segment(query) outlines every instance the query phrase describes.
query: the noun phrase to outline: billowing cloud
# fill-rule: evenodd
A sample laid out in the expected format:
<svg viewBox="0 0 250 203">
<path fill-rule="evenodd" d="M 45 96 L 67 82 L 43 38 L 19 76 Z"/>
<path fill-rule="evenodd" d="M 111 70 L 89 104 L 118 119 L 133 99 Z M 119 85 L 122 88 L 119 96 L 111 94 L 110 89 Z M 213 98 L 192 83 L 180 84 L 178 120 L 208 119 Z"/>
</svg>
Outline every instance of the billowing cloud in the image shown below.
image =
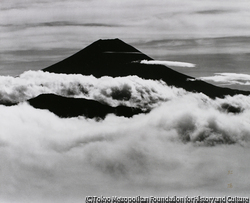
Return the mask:
<svg viewBox="0 0 250 203">
<path fill-rule="evenodd" d="M 215 73 L 215 75 L 213 76 L 209 76 L 197 78 L 206 81 L 210 81 L 218 83 L 221 83 L 225 85 L 233 85 L 237 84 L 242 85 L 250 85 L 250 76 L 249 74 L 231 73 Z"/>
<path fill-rule="evenodd" d="M 182 67 L 194 68 L 196 65 L 192 63 L 183 62 L 173 61 L 167 61 L 151 60 L 143 60 L 139 63 L 146 64 L 150 64 L 163 65 L 167 66 Z"/>
<path fill-rule="evenodd" d="M 18 105 L 9 107 L 0 105 L 1 118 L 0 123 L 0 149 L 1 153 L 0 168 L 1 174 L 0 201 L 7 202 L 83 202 L 86 195 L 105 196 L 135 196 L 139 195 L 148 196 L 154 195 L 161 196 L 171 195 L 184 196 L 198 195 L 217 196 L 231 195 L 246 196 L 249 191 L 249 175 L 250 157 L 249 153 L 250 135 L 250 97 L 239 95 L 213 100 L 202 94 L 189 93 L 181 94 L 183 90 L 178 90 L 169 87 L 168 91 L 172 92 L 174 96 L 163 102 L 158 100 L 158 105 L 148 114 L 137 115 L 131 118 L 117 117 L 109 114 L 102 122 L 82 117 L 62 119 L 47 110 L 35 109 L 24 102 Z M 42 74 L 46 74 L 49 83 L 42 82 L 46 88 L 52 86 L 50 79 L 58 76 L 51 73 L 29 72 L 24 74 L 19 78 L 9 78 L 22 86 L 20 82 L 21 78 L 29 78 L 29 81 L 40 83 L 43 79 Z M 128 77 L 116 79 L 106 78 L 97 79 L 90 76 L 82 79 L 91 81 L 94 86 L 98 83 L 102 86 L 109 87 L 102 80 L 109 82 L 113 85 L 125 82 L 129 85 L 136 81 L 139 86 L 139 78 Z M 77 75 L 64 76 L 60 75 L 66 84 L 79 81 Z M 163 93 L 168 86 L 152 81 L 144 81 L 142 85 L 158 85 Z M 34 83 L 32 88 L 25 89 L 19 88 L 27 94 L 38 87 Z M 236 113 L 228 111 L 229 106 L 242 109 Z M 58 77 L 58 83 L 53 83 L 55 87 L 60 84 Z M 234 188 L 227 188 L 230 182 Z M 25 86 L 30 87 L 25 80 Z M 154 94 L 153 90 L 147 94 Z M 234 174 L 227 174 L 230 170 Z M 99 90 L 96 94 L 102 94 Z M 6 77 L 6 84 L 9 82 Z"/>
<path fill-rule="evenodd" d="M 0 82 L 1 86 L 0 95 L 0 101 L 3 103 L 15 103 L 27 100 L 43 93 L 52 93 L 68 97 L 72 97 L 93 99 L 103 103 L 106 103 L 112 106 L 124 105 L 132 107 L 137 107 L 145 109 L 150 109 L 159 104 L 157 103 L 169 100 L 179 95 L 187 94 L 185 90 L 167 86 L 163 81 L 144 80 L 136 76 L 119 77 L 115 78 L 104 76 L 98 79 L 93 76 L 84 76 L 80 74 L 58 74 L 39 71 L 27 71 L 18 77 L 0 76 Z"/>
</svg>

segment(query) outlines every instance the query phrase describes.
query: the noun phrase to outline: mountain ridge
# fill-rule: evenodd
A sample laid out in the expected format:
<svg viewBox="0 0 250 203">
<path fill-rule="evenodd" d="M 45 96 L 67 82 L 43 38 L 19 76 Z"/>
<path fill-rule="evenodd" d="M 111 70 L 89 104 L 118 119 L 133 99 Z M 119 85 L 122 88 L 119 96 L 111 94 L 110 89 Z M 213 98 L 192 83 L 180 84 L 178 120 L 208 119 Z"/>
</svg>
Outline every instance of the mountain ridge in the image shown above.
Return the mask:
<svg viewBox="0 0 250 203">
<path fill-rule="evenodd" d="M 42 109 L 46 109 L 61 117 L 65 118 L 70 117 L 84 116 L 88 118 L 99 118 L 103 119 L 109 114 L 115 114 L 116 116 L 131 117 L 138 114 L 147 112 L 140 109 L 131 107 L 123 106 L 112 107 L 106 104 L 103 104 L 97 101 L 88 99 L 79 98 L 75 98 L 65 97 L 53 94 L 42 94 L 34 98 L 28 100 L 29 104 L 36 108 Z"/>
</svg>

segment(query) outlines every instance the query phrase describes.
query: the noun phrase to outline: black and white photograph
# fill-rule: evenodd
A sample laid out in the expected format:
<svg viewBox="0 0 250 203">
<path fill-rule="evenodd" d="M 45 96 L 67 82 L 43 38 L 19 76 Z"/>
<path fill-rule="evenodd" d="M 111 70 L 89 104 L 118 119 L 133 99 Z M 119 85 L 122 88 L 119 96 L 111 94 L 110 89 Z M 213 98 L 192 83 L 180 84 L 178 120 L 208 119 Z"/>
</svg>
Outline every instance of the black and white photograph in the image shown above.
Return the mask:
<svg viewBox="0 0 250 203">
<path fill-rule="evenodd" d="M 0 203 L 249 203 L 250 193 L 250 0 L 69 0 L 0 0 L 0 7 Z"/>
</svg>

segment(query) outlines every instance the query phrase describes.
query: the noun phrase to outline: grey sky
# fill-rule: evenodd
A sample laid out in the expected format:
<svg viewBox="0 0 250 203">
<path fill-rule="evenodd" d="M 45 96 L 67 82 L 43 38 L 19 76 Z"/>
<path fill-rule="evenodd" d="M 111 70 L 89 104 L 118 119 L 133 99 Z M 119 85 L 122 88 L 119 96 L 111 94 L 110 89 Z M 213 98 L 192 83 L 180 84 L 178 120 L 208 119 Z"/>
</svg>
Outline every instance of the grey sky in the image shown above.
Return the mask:
<svg viewBox="0 0 250 203">
<path fill-rule="evenodd" d="M 55 48 L 82 48 L 84 44 L 88 44 L 100 38 L 110 38 L 119 37 L 129 42 L 157 40 L 158 39 L 208 37 L 235 36 L 246 36 L 250 35 L 250 1 L 241 0 L 219 1 L 207 0 L 203 1 L 193 0 L 184 1 L 180 0 L 156 0 L 152 1 L 146 0 L 132 0 L 120 1 L 108 0 L 104 1 L 96 0 L 53 1 L 30 0 L 20 1 L 14 0 L 10 1 L 6 0 L 1 0 L 0 22 L 1 34 L 1 46 L 2 50 L 46 49 Z"/>
</svg>

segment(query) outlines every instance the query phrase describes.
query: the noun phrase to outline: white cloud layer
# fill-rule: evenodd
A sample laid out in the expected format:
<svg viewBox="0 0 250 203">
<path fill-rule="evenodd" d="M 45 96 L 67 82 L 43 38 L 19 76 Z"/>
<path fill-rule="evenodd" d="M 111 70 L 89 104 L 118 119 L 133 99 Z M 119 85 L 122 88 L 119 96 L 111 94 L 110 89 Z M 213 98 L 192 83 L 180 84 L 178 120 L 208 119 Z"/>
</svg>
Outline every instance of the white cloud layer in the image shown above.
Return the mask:
<svg viewBox="0 0 250 203">
<path fill-rule="evenodd" d="M 187 94 L 185 90 L 167 86 L 163 81 L 144 80 L 136 76 L 118 77 L 114 78 L 106 76 L 100 78 L 96 78 L 93 76 L 84 76 L 80 74 L 58 74 L 39 71 L 27 71 L 18 77 L 4 76 L 0 76 L 0 101 L 14 103 L 24 101 L 37 96 L 43 93 L 52 93 L 68 97 L 72 97 L 93 99 L 103 103 L 106 103 L 112 106 L 124 105 L 132 107 L 137 107 L 145 109 L 150 109 L 159 104 L 157 103 L 169 100 L 179 95 Z"/>
<path fill-rule="evenodd" d="M 182 67 L 194 68 L 196 65 L 192 63 L 183 62 L 171 61 L 167 61 L 151 60 L 143 60 L 139 63 L 146 64 L 164 65 L 167 66 Z"/>
<path fill-rule="evenodd" d="M 144 85 L 151 88 L 157 86 L 164 96 L 166 89 L 171 92 L 166 102 L 158 101 L 159 105 L 148 114 L 143 114 L 128 118 L 118 117 L 110 115 L 100 122 L 82 117 L 63 119 L 58 117 L 46 110 L 35 109 L 26 103 L 8 107 L 0 105 L 0 151 L 1 155 L 0 164 L 0 202 L 83 202 L 86 195 L 105 196 L 135 196 L 139 195 L 146 196 L 156 195 L 161 196 L 175 195 L 180 196 L 202 195 L 213 196 L 236 195 L 245 196 L 249 194 L 250 144 L 250 98 L 242 95 L 213 100 L 202 94 L 187 93 L 181 94 L 183 90 L 169 88 L 164 84 L 146 80 L 140 83 L 140 78 L 135 77 L 115 78 L 105 78 L 97 79 L 90 76 L 80 78 L 95 85 L 110 87 L 103 82 L 107 80 L 111 84 L 134 84 L 134 88 Z M 58 75 L 49 73 L 43 78 L 41 72 L 29 72 L 24 74 L 19 78 L 5 78 L 5 82 L 19 88 L 19 92 L 25 91 L 25 95 L 33 95 L 43 79 L 48 78 L 48 85 L 44 80 L 43 85 L 50 90 L 52 85 L 61 87 L 60 82 L 51 84 L 52 79 Z M 70 76 L 60 75 L 65 84 L 79 82 L 78 75 Z M 240 113 L 228 113 L 225 104 L 240 108 Z M 150 91 L 148 97 L 154 97 L 154 91 Z M 1 87 L 5 83 L 2 77 Z M 230 182 L 233 187 L 228 189 Z M 103 93 L 97 91 L 95 95 Z M 234 174 L 227 174 L 230 170 Z M 30 81 L 29 86 L 26 80 Z"/>
<path fill-rule="evenodd" d="M 198 79 L 206 81 L 210 81 L 218 83 L 221 83 L 225 85 L 250 85 L 250 76 L 249 74 L 231 73 L 215 73 L 215 75 L 214 76 L 210 76 L 202 77 L 198 78 Z"/>
</svg>

